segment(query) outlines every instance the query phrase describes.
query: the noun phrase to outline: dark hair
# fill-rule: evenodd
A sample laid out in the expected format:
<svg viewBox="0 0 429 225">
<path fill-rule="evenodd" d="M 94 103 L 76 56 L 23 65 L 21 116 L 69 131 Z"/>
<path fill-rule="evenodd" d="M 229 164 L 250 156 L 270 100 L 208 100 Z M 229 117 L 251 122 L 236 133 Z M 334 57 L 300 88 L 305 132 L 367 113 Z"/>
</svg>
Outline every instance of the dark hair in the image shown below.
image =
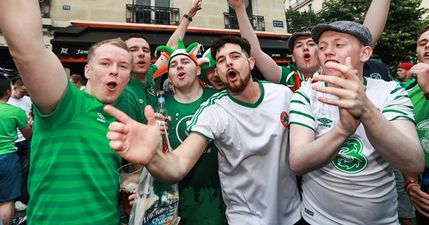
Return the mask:
<svg viewBox="0 0 429 225">
<path fill-rule="evenodd" d="M 0 97 L 4 97 L 6 93 L 8 90 L 11 91 L 11 85 L 10 81 L 7 80 L 7 79 L 0 77 Z"/>
<path fill-rule="evenodd" d="M 122 39 L 125 41 L 126 41 L 132 38 L 139 38 L 143 39 L 147 42 L 149 43 L 146 37 L 140 34 L 132 34 Z"/>
<path fill-rule="evenodd" d="M 211 49 L 211 53 L 214 59 L 216 60 L 216 56 L 220 48 L 224 47 L 224 45 L 228 43 L 235 44 L 239 45 L 243 51 L 248 55 L 246 56 L 250 56 L 251 47 L 250 44 L 247 39 L 236 36 L 225 36 L 217 40 L 212 44 Z"/>
<path fill-rule="evenodd" d="M 422 34 L 429 30 L 429 25 L 425 26 L 418 34 L 417 39 L 418 40 Z"/>
<path fill-rule="evenodd" d="M 80 83 L 83 85 L 85 85 L 85 82 L 81 75 L 77 74 L 73 74 L 70 76 L 70 80 L 75 83 L 79 82 Z"/>
</svg>

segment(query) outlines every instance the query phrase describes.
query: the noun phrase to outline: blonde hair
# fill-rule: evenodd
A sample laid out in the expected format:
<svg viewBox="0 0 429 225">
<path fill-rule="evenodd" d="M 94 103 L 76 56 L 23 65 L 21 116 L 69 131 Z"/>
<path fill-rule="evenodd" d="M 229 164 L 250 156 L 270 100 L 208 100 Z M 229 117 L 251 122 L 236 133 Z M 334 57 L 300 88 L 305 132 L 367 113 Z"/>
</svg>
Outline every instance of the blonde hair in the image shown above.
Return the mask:
<svg viewBox="0 0 429 225">
<path fill-rule="evenodd" d="M 109 44 L 110 45 L 116 46 L 125 50 L 128 52 L 129 52 L 128 48 L 126 44 L 122 39 L 118 38 L 113 38 L 115 39 L 107 39 L 96 43 L 92 45 L 88 51 L 87 61 L 90 62 L 93 57 L 94 53 L 96 49 L 103 45 Z"/>
</svg>

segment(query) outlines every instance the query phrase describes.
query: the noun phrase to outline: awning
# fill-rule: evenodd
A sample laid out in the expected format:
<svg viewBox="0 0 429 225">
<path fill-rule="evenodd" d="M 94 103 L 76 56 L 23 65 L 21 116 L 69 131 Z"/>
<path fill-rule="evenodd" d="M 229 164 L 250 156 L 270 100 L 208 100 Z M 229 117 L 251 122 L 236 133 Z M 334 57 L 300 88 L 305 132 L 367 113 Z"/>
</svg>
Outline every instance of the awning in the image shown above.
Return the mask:
<svg viewBox="0 0 429 225">
<path fill-rule="evenodd" d="M 84 23 L 86 24 L 75 24 L 68 27 L 55 30 L 53 39 L 51 40 L 53 52 L 63 61 L 72 62 L 84 62 L 86 58 L 88 49 L 92 44 L 102 40 L 119 37 L 124 38 L 132 34 L 140 34 L 146 37 L 151 46 L 152 52 L 158 45 L 165 45 L 176 27 L 172 26 L 166 26 L 136 25 L 131 24 L 121 25 L 114 24 L 110 26 L 105 24 L 102 26 L 96 26 L 92 24 Z M 262 49 L 274 59 L 281 61 L 287 59 L 287 41 L 288 35 L 276 35 L 266 32 L 264 33 L 258 32 L 258 36 Z M 225 30 L 217 29 L 212 31 L 209 29 L 203 29 L 193 28 L 188 30 L 184 39 L 185 43 L 198 42 L 202 44 L 205 48 L 209 48 L 213 41 L 224 35 L 239 35 L 239 30 Z"/>
</svg>

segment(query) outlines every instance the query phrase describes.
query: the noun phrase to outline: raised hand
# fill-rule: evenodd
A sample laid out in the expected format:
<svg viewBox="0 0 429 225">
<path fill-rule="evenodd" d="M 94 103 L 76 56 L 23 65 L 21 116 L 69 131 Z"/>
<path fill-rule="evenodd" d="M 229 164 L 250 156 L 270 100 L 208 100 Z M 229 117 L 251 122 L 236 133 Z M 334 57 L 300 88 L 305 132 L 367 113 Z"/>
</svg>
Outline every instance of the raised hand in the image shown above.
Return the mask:
<svg viewBox="0 0 429 225">
<path fill-rule="evenodd" d="M 244 1 L 245 0 L 228 0 L 228 2 L 231 6 L 232 7 L 235 9 L 237 9 L 245 6 Z"/>
<path fill-rule="evenodd" d="M 337 98 L 320 97 L 318 100 L 324 103 L 337 106 L 339 107 L 340 121 L 338 125 L 342 132 L 349 135 L 353 134 L 359 125 L 361 116 L 364 114 L 366 105 L 368 105 L 369 101 L 365 93 L 365 88 L 361 79 L 357 75 L 357 71 L 352 68 L 350 56 L 346 60 L 344 65 L 338 63 L 330 62 L 326 63 L 325 67 L 331 71 L 334 70 L 340 72 L 342 76 L 334 76 L 327 74 L 322 74 L 314 78 L 316 81 L 320 81 L 328 83 L 328 86 L 320 86 L 314 85 L 313 89 L 317 91 L 337 96 Z"/>
<path fill-rule="evenodd" d="M 407 72 L 407 77 L 410 78 L 413 76 L 415 76 L 417 80 L 419 86 L 424 93 L 426 98 L 429 99 L 429 64 L 425 63 L 419 63 L 415 65 Z"/>
<path fill-rule="evenodd" d="M 106 136 L 110 141 L 109 145 L 114 150 L 122 157 L 128 161 L 146 165 L 149 163 L 156 152 L 160 142 L 160 129 L 155 117 L 154 109 L 150 106 L 146 106 L 145 111 L 145 116 L 148 122 L 148 126 L 135 121 L 119 110 L 110 105 L 105 105 L 104 110 L 118 120 L 118 122 L 112 122 L 109 127 L 109 130 Z"/>
<path fill-rule="evenodd" d="M 198 11 L 202 9 L 201 4 L 202 4 L 202 0 L 192 0 L 192 5 L 188 13 L 188 15 L 192 17 L 195 16 L 195 15 Z"/>
</svg>

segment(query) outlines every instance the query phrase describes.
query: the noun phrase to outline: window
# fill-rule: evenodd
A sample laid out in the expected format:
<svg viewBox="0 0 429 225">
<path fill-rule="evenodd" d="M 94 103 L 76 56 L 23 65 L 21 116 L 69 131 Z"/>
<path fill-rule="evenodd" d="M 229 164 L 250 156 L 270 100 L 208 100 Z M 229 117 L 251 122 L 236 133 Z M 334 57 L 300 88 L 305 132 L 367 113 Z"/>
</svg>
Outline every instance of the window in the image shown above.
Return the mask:
<svg viewBox="0 0 429 225">
<path fill-rule="evenodd" d="M 171 16 L 170 13 L 171 13 L 170 6 L 170 0 L 136 0 L 136 18 L 137 22 L 141 23 L 158 24 L 164 24 L 169 25 Z"/>
</svg>

